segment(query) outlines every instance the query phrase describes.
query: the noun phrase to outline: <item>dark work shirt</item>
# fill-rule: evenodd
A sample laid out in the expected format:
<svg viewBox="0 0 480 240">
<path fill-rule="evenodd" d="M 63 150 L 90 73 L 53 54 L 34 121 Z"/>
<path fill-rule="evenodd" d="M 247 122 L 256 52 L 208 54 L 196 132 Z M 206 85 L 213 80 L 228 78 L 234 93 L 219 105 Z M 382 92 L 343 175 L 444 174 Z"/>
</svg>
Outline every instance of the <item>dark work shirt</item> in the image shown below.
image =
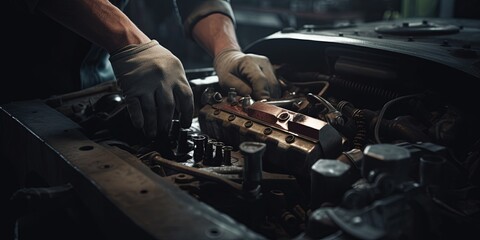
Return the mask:
<svg viewBox="0 0 480 240">
<path fill-rule="evenodd" d="M 85 61 L 87 55 L 96 57 L 108 62 L 108 55 L 104 50 L 93 47 L 90 42 L 39 12 L 30 12 L 25 1 L 17 0 L 6 0 L 2 10 L 2 21 L 5 27 L 2 34 L 5 43 L 3 56 L 6 63 L 3 67 L 4 70 L 0 90 L 0 103 L 23 100 L 42 99 L 52 96 L 80 90 L 93 85 L 108 78 L 108 73 L 105 79 L 97 79 L 99 75 L 85 73 L 85 62 L 90 63 L 95 61 Z M 179 20 L 187 27 L 206 12 L 203 8 L 199 14 L 194 12 L 199 5 L 212 6 L 215 12 L 222 11 L 217 2 L 228 4 L 228 1 L 212 0 L 164 0 L 159 15 L 166 14 L 174 9 L 178 11 Z M 122 0 L 114 0 L 113 3 L 126 2 Z M 109 68 L 100 62 L 99 67 Z M 90 82 L 85 83 L 85 78 L 89 78 Z M 188 17 L 192 15 L 197 18 Z M 186 20 L 191 21 L 186 24 Z"/>
</svg>

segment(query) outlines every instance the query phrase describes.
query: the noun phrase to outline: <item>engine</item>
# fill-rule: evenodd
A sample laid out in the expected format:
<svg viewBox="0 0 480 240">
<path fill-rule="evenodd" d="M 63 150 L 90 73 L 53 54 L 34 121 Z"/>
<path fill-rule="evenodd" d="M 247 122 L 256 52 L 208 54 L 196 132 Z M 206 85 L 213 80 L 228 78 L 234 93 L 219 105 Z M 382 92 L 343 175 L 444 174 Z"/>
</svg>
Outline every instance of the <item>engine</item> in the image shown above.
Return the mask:
<svg viewBox="0 0 480 240">
<path fill-rule="evenodd" d="M 185 193 L 185 197 L 203 203 L 239 226 L 234 236 L 244 239 L 256 238 L 281 239 L 381 239 L 468 238 L 478 234 L 475 228 L 479 224 L 480 194 L 480 127 L 475 116 L 477 104 L 475 83 L 480 80 L 480 30 L 478 21 L 429 19 L 410 19 L 402 22 L 380 22 L 326 29 L 311 25 L 298 29 L 286 29 L 258 41 L 247 47 L 245 51 L 268 56 L 274 67 L 282 88 L 282 98 L 256 101 L 249 96 L 241 96 L 233 89 L 221 89 L 213 69 L 189 70 L 187 74 L 195 96 L 195 117 L 191 128 L 184 129 L 173 119 L 171 131 L 161 139 L 146 141 L 131 126 L 125 103 L 115 81 L 81 91 L 48 99 L 43 102 L 79 125 L 88 139 L 140 165 Z M 227 237 L 217 228 L 204 229 L 208 238 Z M 183 235 L 160 220 L 159 224 L 172 237 Z M 16 108 L 6 106 L 4 112 Z"/>
</svg>

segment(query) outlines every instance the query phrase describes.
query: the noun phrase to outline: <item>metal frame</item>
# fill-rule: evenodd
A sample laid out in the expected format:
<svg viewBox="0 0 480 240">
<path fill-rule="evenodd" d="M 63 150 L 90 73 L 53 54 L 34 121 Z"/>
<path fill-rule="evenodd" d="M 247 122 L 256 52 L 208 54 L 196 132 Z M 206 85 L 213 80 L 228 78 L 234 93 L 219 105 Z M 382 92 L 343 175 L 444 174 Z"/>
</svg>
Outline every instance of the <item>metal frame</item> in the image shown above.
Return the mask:
<svg viewBox="0 0 480 240">
<path fill-rule="evenodd" d="M 195 199 L 154 173 L 134 156 L 116 148 L 110 148 L 93 142 L 84 135 L 80 126 L 59 112 L 40 101 L 27 101 L 7 104 L 0 107 L 0 148 L 3 161 L 10 161 L 14 167 L 21 185 L 25 183 L 27 175 L 32 172 L 38 173 L 51 187 L 68 183 L 73 185 L 75 194 L 90 212 L 95 222 L 108 238 L 165 239 L 259 239 L 263 238 L 228 216 Z"/>
</svg>

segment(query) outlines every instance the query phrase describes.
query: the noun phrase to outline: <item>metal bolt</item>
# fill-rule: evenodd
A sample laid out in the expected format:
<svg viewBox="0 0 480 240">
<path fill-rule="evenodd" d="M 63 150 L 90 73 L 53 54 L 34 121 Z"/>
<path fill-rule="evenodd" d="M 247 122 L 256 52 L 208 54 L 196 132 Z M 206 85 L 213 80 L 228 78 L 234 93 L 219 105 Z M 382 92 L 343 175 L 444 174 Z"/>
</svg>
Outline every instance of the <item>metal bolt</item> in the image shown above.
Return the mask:
<svg viewBox="0 0 480 240">
<path fill-rule="evenodd" d="M 250 97 L 252 96 L 246 95 L 248 96 L 243 97 L 242 102 L 242 107 L 245 112 L 246 110 L 246 109 L 254 103 L 254 100 Z"/>
<path fill-rule="evenodd" d="M 228 91 L 227 101 L 230 103 L 237 102 L 236 96 L 237 98 L 237 93 L 235 89 L 236 88 L 230 88 L 229 93 Z"/>
<path fill-rule="evenodd" d="M 172 123 L 170 130 L 170 136 L 172 140 L 177 141 L 178 139 L 180 128 L 180 121 L 178 119 L 174 119 L 173 118 Z"/>
<path fill-rule="evenodd" d="M 263 133 L 266 135 L 270 135 L 272 133 L 272 129 L 268 127 L 264 129 Z"/>
<path fill-rule="evenodd" d="M 245 122 L 244 125 L 246 128 L 249 128 L 253 126 L 253 122 L 249 120 Z"/>
<path fill-rule="evenodd" d="M 235 120 L 236 116 L 233 114 L 232 114 L 228 116 L 228 121 L 232 121 Z"/>
<path fill-rule="evenodd" d="M 379 173 L 387 173 L 392 175 L 395 179 L 400 181 L 406 179 L 408 175 L 409 162 L 410 156 L 410 152 L 405 148 L 392 144 L 375 144 L 373 145 L 368 145 L 364 150 L 364 160 L 362 164 L 362 176 L 369 180 L 374 180 L 375 176 Z"/>
<path fill-rule="evenodd" d="M 219 115 L 221 111 L 218 109 L 217 108 L 214 112 L 214 115 Z"/>
<path fill-rule="evenodd" d="M 223 98 L 221 94 L 222 93 L 216 92 L 215 92 L 212 98 L 213 98 L 213 100 L 217 103 L 218 103 L 222 102 L 222 98 Z"/>
<path fill-rule="evenodd" d="M 215 147 L 215 158 L 214 156 L 212 165 L 215 166 L 220 166 L 222 164 L 223 160 L 223 149 L 224 143 L 222 142 L 217 142 L 213 144 Z"/>
<path fill-rule="evenodd" d="M 286 142 L 289 143 L 293 143 L 295 140 L 295 136 L 291 135 L 288 135 L 285 139 Z"/>
<path fill-rule="evenodd" d="M 177 155 L 184 155 L 188 153 L 190 149 L 189 150 L 188 141 L 187 141 L 189 129 L 187 129 L 181 128 L 179 132 L 178 138 L 178 142 L 177 149 L 176 151 Z"/>
<path fill-rule="evenodd" d="M 202 160 L 203 160 L 205 149 L 205 136 L 201 135 L 197 136 L 193 136 L 192 138 L 194 143 L 194 151 L 193 158 L 194 162 L 199 162 Z"/>
<path fill-rule="evenodd" d="M 231 152 L 233 149 L 233 147 L 231 146 L 224 146 L 223 149 L 223 164 L 227 166 L 228 166 L 232 165 L 231 160 Z"/>
<path fill-rule="evenodd" d="M 278 116 L 278 118 L 280 121 L 285 121 L 289 119 L 290 117 L 290 115 L 286 112 L 284 112 L 282 113 Z"/>
<path fill-rule="evenodd" d="M 177 183 L 189 183 L 193 181 L 194 181 L 194 177 L 193 176 L 181 173 L 182 174 L 179 174 L 175 176 L 174 177 L 174 182 Z"/>
</svg>

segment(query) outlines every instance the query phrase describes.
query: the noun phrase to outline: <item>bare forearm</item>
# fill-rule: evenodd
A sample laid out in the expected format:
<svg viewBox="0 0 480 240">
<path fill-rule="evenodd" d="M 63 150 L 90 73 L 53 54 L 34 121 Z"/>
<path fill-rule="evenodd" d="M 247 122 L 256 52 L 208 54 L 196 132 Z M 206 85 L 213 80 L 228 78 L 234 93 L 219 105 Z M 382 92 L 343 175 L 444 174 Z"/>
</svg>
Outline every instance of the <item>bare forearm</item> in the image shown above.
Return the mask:
<svg viewBox="0 0 480 240">
<path fill-rule="evenodd" d="M 234 26 L 230 18 L 222 14 L 211 14 L 198 22 L 194 27 L 192 33 L 193 37 L 211 56 L 215 56 L 221 51 L 225 49 L 236 49 L 241 50 L 237 40 Z"/>
<path fill-rule="evenodd" d="M 150 41 L 148 37 L 136 27 L 134 23 L 119 9 L 112 4 L 107 0 L 41 0 L 38 6 L 39 10 L 51 18 L 92 42 L 104 47 L 107 51 L 112 52 L 130 44 L 138 44 Z"/>
</svg>

